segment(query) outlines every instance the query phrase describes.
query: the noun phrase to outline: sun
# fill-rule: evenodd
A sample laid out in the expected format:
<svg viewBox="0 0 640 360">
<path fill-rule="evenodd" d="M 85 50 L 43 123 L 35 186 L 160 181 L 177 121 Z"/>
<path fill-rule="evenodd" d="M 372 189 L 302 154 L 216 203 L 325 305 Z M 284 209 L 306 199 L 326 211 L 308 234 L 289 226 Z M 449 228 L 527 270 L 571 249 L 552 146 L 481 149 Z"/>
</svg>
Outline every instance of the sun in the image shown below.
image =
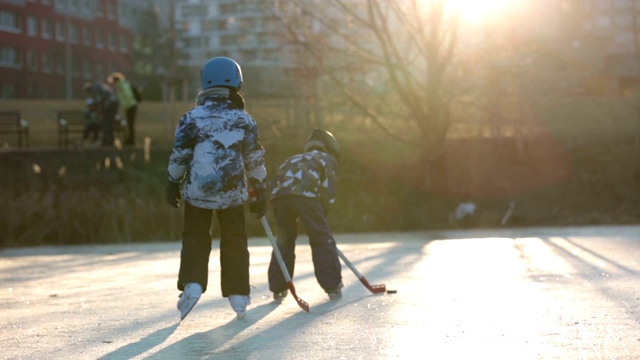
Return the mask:
<svg viewBox="0 0 640 360">
<path fill-rule="evenodd" d="M 497 17 L 505 16 L 516 1 L 510 0 L 447 0 L 447 5 L 453 10 L 459 11 L 460 15 L 462 21 L 469 23 L 487 22 Z"/>
</svg>

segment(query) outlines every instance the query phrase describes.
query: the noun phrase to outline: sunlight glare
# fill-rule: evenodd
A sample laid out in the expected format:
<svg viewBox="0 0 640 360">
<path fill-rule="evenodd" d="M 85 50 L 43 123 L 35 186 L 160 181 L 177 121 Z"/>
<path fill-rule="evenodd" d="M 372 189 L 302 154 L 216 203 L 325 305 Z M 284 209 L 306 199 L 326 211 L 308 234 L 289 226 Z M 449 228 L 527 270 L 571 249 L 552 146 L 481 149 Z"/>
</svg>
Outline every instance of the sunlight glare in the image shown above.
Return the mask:
<svg viewBox="0 0 640 360">
<path fill-rule="evenodd" d="M 447 0 L 451 8 L 460 12 L 461 20 L 468 23 L 474 23 L 488 21 L 495 17 L 504 15 L 512 0 Z"/>
</svg>

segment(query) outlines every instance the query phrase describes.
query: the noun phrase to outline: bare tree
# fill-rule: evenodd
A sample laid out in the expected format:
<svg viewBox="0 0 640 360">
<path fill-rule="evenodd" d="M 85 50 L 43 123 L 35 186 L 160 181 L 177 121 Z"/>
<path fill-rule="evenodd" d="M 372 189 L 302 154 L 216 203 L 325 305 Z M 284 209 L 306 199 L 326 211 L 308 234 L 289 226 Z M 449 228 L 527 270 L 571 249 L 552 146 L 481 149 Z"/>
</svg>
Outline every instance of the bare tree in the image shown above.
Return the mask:
<svg viewBox="0 0 640 360">
<path fill-rule="evenodd" d="M 444 139 L 451 124 L 450 107 L 452 98 L 451 65 L 457 42 L 458 16 L 448 10 L 445 0 L 274 0 L 277 14 L 285 26 L 288 40 L 303 50 L 299 58 L 304 66 L 312 68 L 324 79 L 330 80 L 331 90 L 323 93 L 339 94 L 332 106 L 338 106 L 339 102 L 374 123 L 388 136 L 410 146 L 417 151 L 417 156 L 426 166 L 421 168 L 427 184 L 432 180 L 429 175 L 435 171 L 433 164 L 442 163 Z"/>
</svg>

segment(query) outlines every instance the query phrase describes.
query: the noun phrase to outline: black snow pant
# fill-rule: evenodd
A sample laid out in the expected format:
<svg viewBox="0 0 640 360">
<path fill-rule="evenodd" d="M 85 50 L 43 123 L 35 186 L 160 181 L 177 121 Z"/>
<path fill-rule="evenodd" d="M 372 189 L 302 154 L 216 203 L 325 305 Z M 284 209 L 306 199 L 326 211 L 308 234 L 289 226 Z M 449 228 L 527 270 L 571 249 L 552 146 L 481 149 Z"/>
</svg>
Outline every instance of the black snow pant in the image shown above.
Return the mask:
<svg viewBox="0 0 640 360">
<path fill-rule="evenodd" d="M 102 123 L 102 146 L 110 147 L 114 145 L 114 128 L 115 118 L 117 114 L 118 110 L 119 104 L 118 102 L 112 102 L 104 108 L 103 118 Z"/>
<path fill-rule="evenodd" d="M 299 196 L 286 196 L 273 199 L 272 204 L 277 223 L 277 243 L 289 273 L 293 277 L 295 265 L 295 243 L 297 236 L 297 221 L 299 218 L 309 238 L 312 254 L 312 258 L 316 280 L 326 292 L 337 288 L 342 281 L 341 272 L 341 267 L 337 253 L 335 241 L 328 225 L 322 204 L 316 199 Z M 271 259 L 268 270 L 269 288 L 272 292 L 281 292 L 288 288 L 276 257 L 272 252 Z"/>
<path fill-rule="evenodd" d="M 99 123 L 89 123 L 89 125 L 88 123 L 83 131 L 83 139 L 85 140 L 89 139 L 90 134 L 91 135 L 91 139 L 96 142 L 98 139 L 101 126 Z"/>
<path fill-rule="evenodd" d="M 127 123 L 127 133 L 125 137 L 125 145 L 135 145 L 135 125 L 137 110 L 137 105 L 128 108 L 125 112 L 126 119 Z"/>
<path fill-rule="evenodd" d="M 215 210 L 220 227 L 220 251 L 221 285 L 222 296 L 227 297 L 232 294 L 243 295 L 250 295 L 249 274 L 249 254 L 245 223 L 244 206 L 239 206 L 221 210 Z M 195 282 L 201 284 L 204 293 L 206 291 L 208 282 L 208 266 L 210 254 L 212 247 L 211 229 L 213 210 L 199 208 L 185 203 L 181 257 L 177 288 L 182 291 L 187 283 Z"/>
</svg>

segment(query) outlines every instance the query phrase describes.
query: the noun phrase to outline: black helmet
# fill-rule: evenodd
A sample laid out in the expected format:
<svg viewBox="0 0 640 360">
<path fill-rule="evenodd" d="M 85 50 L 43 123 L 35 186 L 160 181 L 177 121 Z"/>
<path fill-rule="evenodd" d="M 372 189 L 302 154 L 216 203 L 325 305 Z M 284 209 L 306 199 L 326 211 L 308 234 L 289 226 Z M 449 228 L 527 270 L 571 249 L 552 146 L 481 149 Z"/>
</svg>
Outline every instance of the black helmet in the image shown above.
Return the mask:
<svg viewBox="0 0 640 360">
<path fill-rule="evenodd" d="M 305 147 L 305 152 L 310 151 L 316 149 L 328 153 L 336 159 L 336 161 L 339 161 L 340 155 L 340 151 L 338 143 L 336 139 L 332 133 L 326 130 L 315 128 L 309 135 Z"/>
</svg>

